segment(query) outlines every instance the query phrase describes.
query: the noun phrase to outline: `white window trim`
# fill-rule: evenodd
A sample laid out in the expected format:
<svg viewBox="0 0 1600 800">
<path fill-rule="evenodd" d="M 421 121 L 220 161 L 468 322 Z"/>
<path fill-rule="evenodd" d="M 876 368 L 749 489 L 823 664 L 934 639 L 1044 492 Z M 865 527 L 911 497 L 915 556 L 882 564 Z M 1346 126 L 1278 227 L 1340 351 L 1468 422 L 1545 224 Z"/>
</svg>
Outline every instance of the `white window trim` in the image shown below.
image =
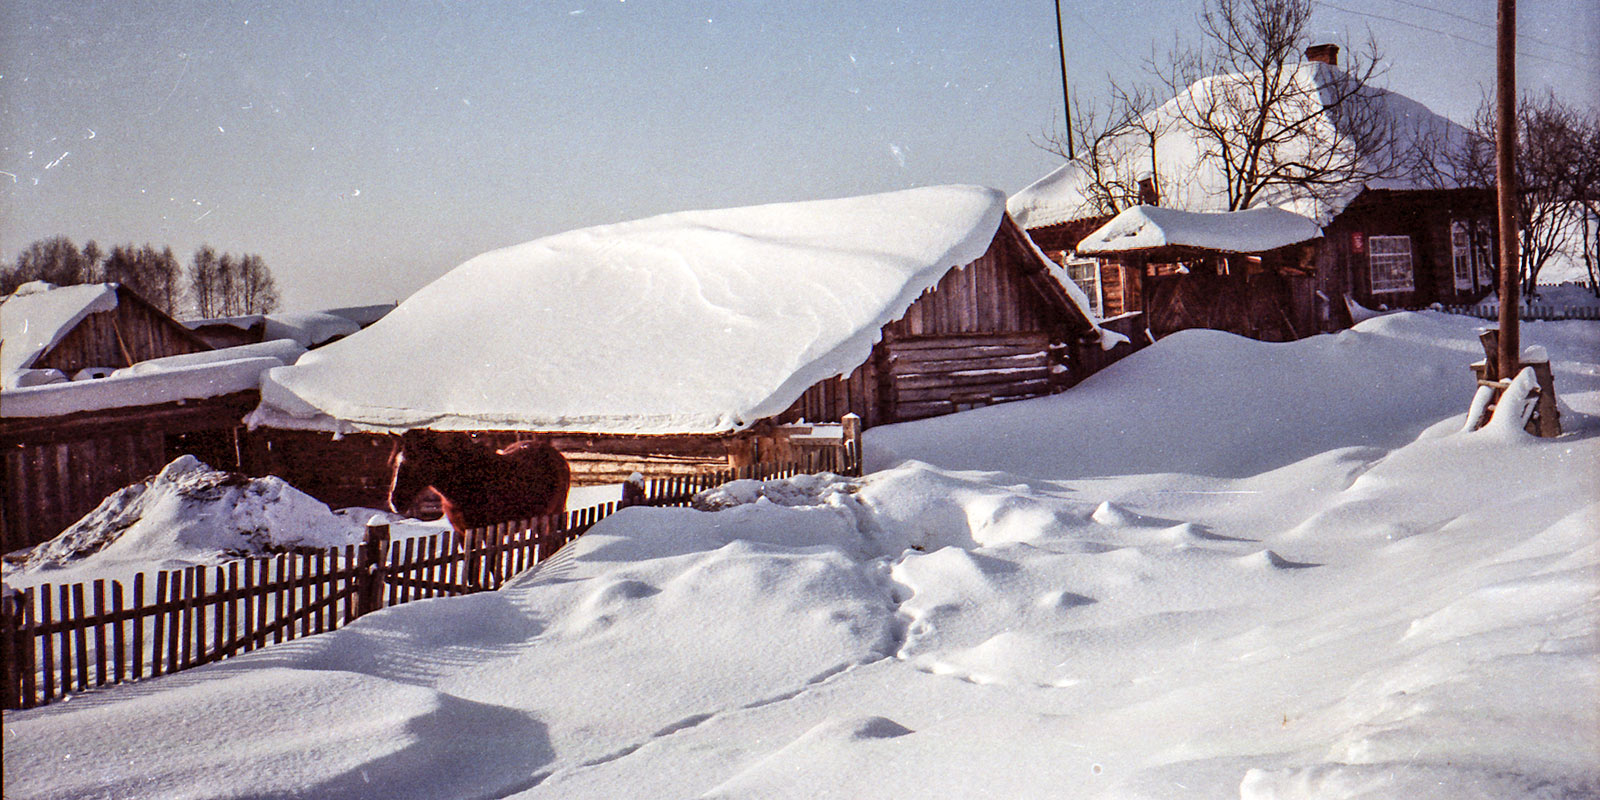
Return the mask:
<svg viewBox="0 0 1600 800">
<path fill-rule="evenodd" d="M 1476 283 L 1477 267 L 1473 242 L 1473 220 L 1452 220 L 1450 227 L 1451 259 L 1454 289 L 1459 290 L 1474 290 Z"/>
<path fill-rule="evenodd" d="M 1103 284 L 1099 261 L 1094 259 L 1068 258 L 1065 265 L 1069 278 L 1083 290 L 1091 304 L 1091 309 L 1096 316 L 1104 318 L 1104 307 Z M 1090 273 L 1093 279 L 1093 287 L 1092 291 L 1072 273 L 1073 267 L 1086 267 L 1090 267 Z"/>
<path fill-rule="evenodd" d="M 1369 264 L 1369 279 L 1372 294 L 1407 292 L 1415 290 L 1415 280 L 1413 254 L 1410 235 L 1400 235 L 1398 236 L 1368 236 L 1366 242 Z M 1402 255 L 1406 270 L 1403 285 L 1398 281 L 1381 285 L 1376 273 L 1378 263 L 1393 258 L 1395 264 L 1400 264 Z M 1399 250 L 1386 251 L 1390 244 L 1397 244 L 1404 241 L 1403 252 Z"/>
</svg>

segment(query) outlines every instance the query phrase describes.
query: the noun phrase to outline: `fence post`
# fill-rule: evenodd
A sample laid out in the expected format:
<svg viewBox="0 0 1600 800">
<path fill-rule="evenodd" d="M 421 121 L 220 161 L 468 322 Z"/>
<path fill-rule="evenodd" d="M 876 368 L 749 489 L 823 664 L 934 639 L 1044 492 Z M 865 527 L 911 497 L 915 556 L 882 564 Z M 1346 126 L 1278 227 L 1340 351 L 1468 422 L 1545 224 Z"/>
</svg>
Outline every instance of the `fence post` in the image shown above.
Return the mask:
<svg viewBox="0 0 1600 800">
<path fill-rule="evenodd" d="M 386 558 L 390 536 L 389 524 L 369 522 L 364 539 L 357 555 L 356 574 L 357 583 L 355 616 L 359 617 L 383 608 L 386 571 Z"/>
<path fill-rule="evenodd" d="M 3 649 L 0 659 L 3 663 L 4 685 L 0 689 L 0 708 L 13 709 L 22 708 L 22 680 L 23 668 L 31 673 L 34 668 L 31 657 L 25 666 L 22 662 L 22 655 L 31 653 L 31 648 L 25 645 L 23 626 L 23 594 L 6 584 L 0 594 L 0 645 Z"/>
<path fill-rule="evenodd" d="M 861 449 L 862 420 L 860 416 L 852 412 L 844 416 L 841 421 L 843 428 L 844 466 L 843 471 L 846 476 L 858 477 L 862 474 Z"/>
<path fill-rule="evenodd" d="M 640 472 L 634 471 L 622 486 L 622 492 L 620 501 L 617 505 L 618 509 L 639 505 L 644 505 L 646 501 L 645 478 Z"/>
</svg>

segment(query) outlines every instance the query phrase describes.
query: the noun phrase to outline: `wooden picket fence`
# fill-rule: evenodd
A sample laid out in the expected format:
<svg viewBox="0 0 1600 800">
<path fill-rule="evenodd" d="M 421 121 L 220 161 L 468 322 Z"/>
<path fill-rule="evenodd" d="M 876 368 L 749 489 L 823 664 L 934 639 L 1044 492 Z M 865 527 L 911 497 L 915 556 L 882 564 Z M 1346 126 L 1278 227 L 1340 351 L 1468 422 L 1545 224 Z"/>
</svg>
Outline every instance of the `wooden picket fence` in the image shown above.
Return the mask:
<svg viewBox="0 0 1600 800">
<path fill-rule="evenodd" d="M 494 526 L 469 540 L 488 543 L 464 549 L 450 533 L 390 542 L 388 525 L 371 525 L 361 545 L 135 575 L 130 585 L 110 580 L 5 591 L 0 611 L 0 646 L 4 663 L 0 703 L 5 708 L 34 708 L 94 688 L 167 675 L 282 642 L 337 629 L 374 610 L 411 601 L 494 590 L 544 560 L 620 508 L 635 505 L 662 507 L 689 505 L 697 493 L 739 479 L 769 480 L 824 470 L 860 475 L 859 454 L 848 448 L 842 458 L 806 458 L 806 463 L 768 464 L 626 485 L 623 500 L 543 518 Z"/>
<path fill-rule="evenodd" d="M 1571 319 L 1590 320 L 1600 320 L 1600 306 L 1561 306 L 1535 303 L 1519 305 L 1519 319 L 1524 321 L 1535 320 L 1567 320 Z M 1443 310 L 1450 313 L 1472 316 L 1487 320 L 1494 320 L 1498 318 L 1500 303 L 1481 303 L 1476 305 L 1451 305 L 1443 306 Z"/>
</svg>

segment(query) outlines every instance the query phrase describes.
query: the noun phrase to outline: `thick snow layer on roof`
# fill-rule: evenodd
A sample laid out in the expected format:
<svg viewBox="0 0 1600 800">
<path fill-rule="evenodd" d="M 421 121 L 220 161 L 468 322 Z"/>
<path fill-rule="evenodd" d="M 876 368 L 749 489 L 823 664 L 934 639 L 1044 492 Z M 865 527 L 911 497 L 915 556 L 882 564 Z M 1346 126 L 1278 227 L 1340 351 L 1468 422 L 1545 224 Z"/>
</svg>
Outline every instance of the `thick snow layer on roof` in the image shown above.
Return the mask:
<svg viewBox="0 0 1600 800">
<path fill-rule="evenodd" d="M 186 328 L 195 329 L 203 326 L 224 325 L 246 330 L 258 324 L 263 325 L 263 339 L 268 340 L 292 340 L 304 347 L 312 347 L 355 332 L 364 324 L 359 320 L 380 318 L 390 306 L 374 306 L 328 311 L 262 314 L 183 321 Z"/>
<path fill-rule="evenodd" d="M 60 287 L 40 281 L 23 284 L 0 304 L 0 387 L 10 389 L 17 385 L 17 375 L 57 343 L 89 314 L 117 309 L 117 284 L 90 284 Z"/>
<path fill-rule="evenodd" d="M 1086 187 L 1089 182 L 1082 166 L 1069 161 L 1010 197 L 1007 202 L 1008 211 L 1018 225 L 1025 229 L 1033 229 L 1094 216 L 1100 213 L 1086 193 Z"/>
<path fill-rule="evenodd" d="M 1264 207 L 1235 212 L 1190 212 L 1152 206 L 1141 205 L 1126 209 L 1080 242 L 1076 248 L 1080 254 L 1093 255 L 1142 250 L 1167 246 L 1180 246 L 1236 253 L 1258 253 L 1323 237 L 1321 227 L 1306 217 L 1276 208 Z"/>
<path fill-rule="evenodd" d="M 158 369 L 135 367 L 115 371 L 110 377 L 7 389 L 0 401 L 0 417 L 10 418 L 55 416 L 65 414 L 208 398 L 258 388 L 263 371 L 284 365 L 286 361 L 270 356 L 256 356 Z"/>
<path fill-rule="evenodd" d="M 1215 158 L 1206 154 L 1203 140 L 1183 117 L 1184 108 L 1206 107 L 1212 97 L 1245 89 L 1255 76 L 1234 74 L 1210 77 L 1199 81 L 1149 114 L 1148 126 L 1161 131 L 1154 150 L 1163 205 L 1193 211 L 1228 211 L 1228 177 Z M 1013 196 L 1007 205 L 1020 224 L 1029 229 L 1095 216 L 1095 206 L 1088 201 L 1090 180 L 1084 168 L 1068 163 Z M 1307 190 L 1278 187 L 1251 204 L 1281 206 L 1326 225 L 1365 189 L 1405 189 L 1446 188 L 1458 185 L 1448 171 L 1448 159 L 1434 158 L 1430 163 L 1441 172 L 1428 175 L 1395 177 Z M 1393 154 L 1403 154 L 1418 146 L 1440 151 L 1467 142 L 1468 130 L 1400 94 L 1372 86 L 1369 100 L 1376 115 L 1394 124 Z M 1285 68 L 1304 92 L 1291 99 L 1306 104 L 1305 112 L 1331 94 L 1345 73 L 1338 67 L 1316 62 L 1305 62 Z M 1150 153 L 1144 134 L 1134 133 L 1115 141 L 1109 171 L 1118 183 L 1128 184 L 1149 175 Z M 1325 143 L 1348 139 L 1345 121 L 1321 116 L 1311 132 L 1278 147 L 1277 160 L 1285 163 L 1305 154 L 1312 136 Z"/>
<path fill-rule="evenodd" d="M 950 269 L 977 260 L 992 243 L 1004 214 L 1003 196 L 991 189 L 948 185 L 844 199 L 681 213 L 564 233 L 478 256 L 421 290 L 376 324 L 302 358 L 294 367 L 274 370 L 263 380 L 263 406 L 250 417 L 252 424 L 334 430 L 517 429 L 631 433 L 707 433 L 733 430 L 786 409 L 804 390 L 818 381 L 848 372 L 866 359 L 880 332 Z"/>
</svg>

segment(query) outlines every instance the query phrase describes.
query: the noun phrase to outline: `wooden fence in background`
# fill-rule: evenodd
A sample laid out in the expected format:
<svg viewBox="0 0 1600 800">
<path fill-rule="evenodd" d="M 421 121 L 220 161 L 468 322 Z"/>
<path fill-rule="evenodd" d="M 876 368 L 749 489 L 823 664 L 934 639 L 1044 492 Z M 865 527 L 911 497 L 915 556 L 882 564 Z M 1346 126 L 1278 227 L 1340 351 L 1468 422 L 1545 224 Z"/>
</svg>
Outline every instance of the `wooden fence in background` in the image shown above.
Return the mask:
<svg viewBox="0 0 1600 800">
<path fill-rule="evenodd" d="M 623 501 L 532 520 L 494 526 L 468 539 L 487 544 L 464 549 L 451 532 L 390 542 L 388 525 L 369 526 L 364 543 L 338 549 L 246 559 L 213 567 L 197 567 L 135 575 L 130 584 L 112 580 L 5 591 L 0 612 L 0 645 L 3 667 L 0 706 L 31 709 L 89 689 L 170 674 L 285 641 L 333 630 L 384 607 L 423 599 L 491 591 L 544 560 L 620 508 L 635 505 L 662 507 L 689 505 L 697 493 L 739 479 L 767 480 L 820 471 L 860 475 L 859 452 L 852 446 L 841 452 L 807 458 L 804 463 L 772 464 L 625 485 Z"/>
</svg>

